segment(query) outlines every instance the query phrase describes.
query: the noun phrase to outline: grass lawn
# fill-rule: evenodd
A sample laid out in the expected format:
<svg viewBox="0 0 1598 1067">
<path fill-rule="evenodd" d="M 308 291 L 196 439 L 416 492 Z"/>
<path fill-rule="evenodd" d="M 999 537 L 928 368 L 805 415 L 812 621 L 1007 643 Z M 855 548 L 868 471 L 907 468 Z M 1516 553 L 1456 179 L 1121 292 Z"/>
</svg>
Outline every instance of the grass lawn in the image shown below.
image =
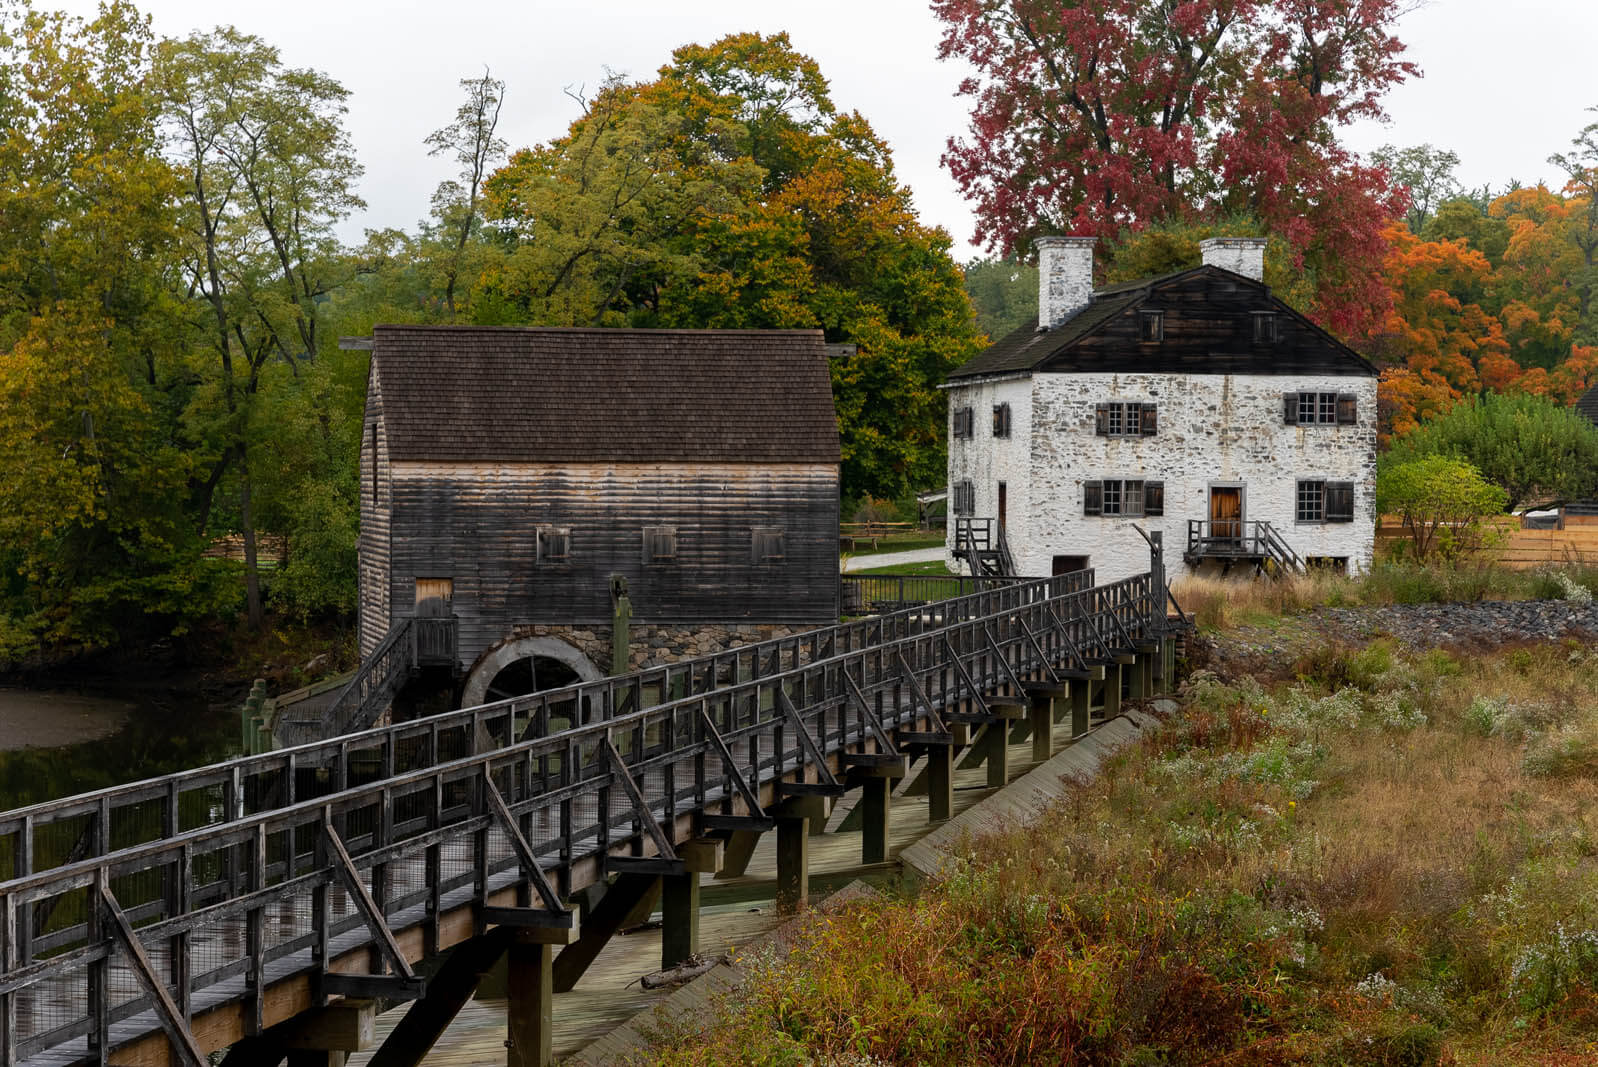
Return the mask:
<svg viewBox="0 0 1598 1067">
<path fill-rule="evenodd" d="M 945 536 L 939 531 L 911 531 L 903 533 L 889 534 L 878 538 L 878 546 L 873 548 L 869 540 L 862 538 L 857 540 L 857 548 L 849 553 L 851 557 L 904 551 L 945 545 Z"/>
<path fill-rule="evenodd" d="M 1109 763 L 1098 780 L 1078 784 L 1051 820 L 967 843 L 948 878 L 818 919 L 790 948 L 749 961 L 755 972 L 746 989 L 665 1030 L 646 1062 L 665 1064 L 1090 1064 L 1543 1065 L 1591 1063 L 1598 1044 L 1598 653 L 1575 642 L 1546 642 L 1467 656 L 1408 652 L 1384 640 L 1360 649 L 1321 645 L 1271 678 L 1227 682 L 1203 672 L 1190 680 L 1183 710 Z"/>
<path fill-rule="evenodd" d="M 853 576 L 890 574 L 893 575 L 946 575 L 963 573 L 949 570 L 944 561 L 934 560 L 921 563 L 899 565 L 850 571 L 846 575 Z"/>
</svg>

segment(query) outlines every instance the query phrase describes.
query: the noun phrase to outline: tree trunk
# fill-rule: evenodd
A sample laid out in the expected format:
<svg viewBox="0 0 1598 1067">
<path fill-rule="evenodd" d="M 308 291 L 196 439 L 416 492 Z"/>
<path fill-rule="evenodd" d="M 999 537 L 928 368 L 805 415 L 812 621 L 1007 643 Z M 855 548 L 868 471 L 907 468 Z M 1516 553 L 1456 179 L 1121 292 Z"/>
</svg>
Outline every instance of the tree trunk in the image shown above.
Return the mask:
<svg viewBox="0 0 1598 1067">
<path fill-rule="evenodd" d="M 247 456 L 241 464 L 241 530 L 244 542 L 248 623 L 252 630 L 259 630 L 263 622 L 263 612 L 259 580 L 256 531 L 254 526 L 251 496 L 251 481 Z"/>
</svg>

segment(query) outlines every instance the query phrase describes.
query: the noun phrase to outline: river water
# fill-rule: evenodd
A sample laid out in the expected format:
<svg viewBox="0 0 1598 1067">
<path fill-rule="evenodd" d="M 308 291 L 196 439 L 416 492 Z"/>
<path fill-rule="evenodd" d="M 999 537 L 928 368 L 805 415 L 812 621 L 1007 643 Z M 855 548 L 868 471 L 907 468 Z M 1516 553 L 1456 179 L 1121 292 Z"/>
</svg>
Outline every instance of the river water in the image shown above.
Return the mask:
<svg viewBox="0 0 1598 1067">
<path fill-rule="evenodd" d="M 66 691 L 0 687 L 0 811 L 176 771 L 225 759 L 237 741 L 237 713 L 208 706 L 202 695 L 176 690 L 141 691 L 125 699 Z"/>
</svg>

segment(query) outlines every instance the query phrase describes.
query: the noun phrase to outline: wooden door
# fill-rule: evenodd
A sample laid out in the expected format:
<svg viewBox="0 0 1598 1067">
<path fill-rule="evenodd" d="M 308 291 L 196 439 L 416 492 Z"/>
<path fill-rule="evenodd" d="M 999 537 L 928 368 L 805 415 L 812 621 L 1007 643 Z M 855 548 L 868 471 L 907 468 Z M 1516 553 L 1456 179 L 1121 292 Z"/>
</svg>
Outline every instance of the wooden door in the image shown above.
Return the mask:
<svg viewBox="0 0 1598 1067">
<path fill-rule="evenodd" d="M 1210 508 L 1211 536 L 1218 539 L 1240 540 L 1242 536 L 1242 510 L 1241 503 L 1242 491 L 1240 487 L 1210 487 Z"/>
<path fill-rule="evenodd" d="M 419 617 L 449 617 L 452 612 L 453 579 L 449 578 L 416 578 L 415 583 L 415 614 Z"/>
</svg>

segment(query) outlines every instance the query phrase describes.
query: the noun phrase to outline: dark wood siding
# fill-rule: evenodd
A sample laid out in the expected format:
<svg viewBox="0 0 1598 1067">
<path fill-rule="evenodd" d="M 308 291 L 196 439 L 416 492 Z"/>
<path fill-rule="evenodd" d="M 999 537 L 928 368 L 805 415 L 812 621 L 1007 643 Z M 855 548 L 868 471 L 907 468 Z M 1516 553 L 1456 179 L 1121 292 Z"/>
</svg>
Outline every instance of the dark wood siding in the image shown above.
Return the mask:
<svg viewBox="0 0 1598 1067">
<path fill-rule="evenodd" d="M 453 577 L 463 665 L 505 637 L 519 624 L 608 625 L 611 619 L 610 575 L 626 576 L 635 620 L 641 623 L 735 623 L 830 624 L 837 619 L 838 468 L 829 464 L 503 466 L 403 463 L 394 467 L 391 597 L 395 615 L 411 612 L 415 577 Z M 541 525 L 570 528 L 570 558 L 563 564 L 537 562 L 536 531 Z M 663 526 L 676 528 L 676 559 L 659 564 L 644 563 L 644 529 Z M 751 536 L 756 527 L 784 530 L 782 561 L 755 562 Z"/>
<path fill-rule="evenodd" d="M 1144 301 L 1119 313 L 1037 368 L 1049 372 L 1111 372 L 1370 376 L 1372 372 L 1358 357 L 1271 297 L 1262 288 L 1221 272 L 1198 272 L 1153 288 Z M 1254 342 L 1254 312 L 1277 311 L 1277 339 L 1273 342 Z M 1163 312 L 1163 340 L 1141 342 L 1141 313 L 1153 309 Z"/>
<path fill-rule="evenodd" d="M 389 595 L 390 536 L 392 505 L 391 470 L 381 388 L 376 374 L 369 372 L 367 399 L 360 459 L 360 519 L 358 579 L 359 592 L 358 646 L 363 659 L 380 644 L 388 630 L 391 617 Z"/>
</svg>

